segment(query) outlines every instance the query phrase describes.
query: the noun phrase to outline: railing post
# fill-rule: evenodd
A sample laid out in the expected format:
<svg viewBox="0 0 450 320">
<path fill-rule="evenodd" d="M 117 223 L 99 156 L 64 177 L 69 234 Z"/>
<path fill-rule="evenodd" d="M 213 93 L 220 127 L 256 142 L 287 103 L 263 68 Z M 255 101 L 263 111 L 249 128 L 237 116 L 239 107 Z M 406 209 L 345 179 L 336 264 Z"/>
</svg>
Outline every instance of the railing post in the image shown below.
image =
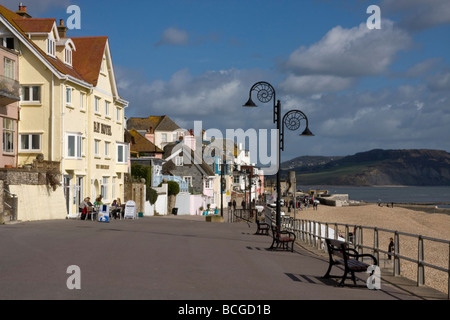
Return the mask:
<svg viewBox="0 0 450 320">
<path fill-rule="evenodd" d="M 359 254 L 363 254 L 364 252 L 364 246 L 363 248 L 364 244 L 363 235 L 363 229 L 361 225 L 359 228 L 359 231 L 360 229 L 359 236 L 360 240 L 359 241 L 360 247 L 358 251 Z"/>
<path fill-rule="evenodd" d="M 338 238 L 338 227 L 337 223 L 335 223 L 334 234 L 334 239 L 337 240 Z"/>
<path fill-rule="evenodd" d="M 318 240 L 319 240 L 317 244 L 317 247 L 320 251 L 321 247 L 322 239 L 321 227 L 322 225 L 319 221 L 318 226 L 319 228 L 318 233 Z"/>
<path fill-rule="evenodd" d="M 422 236 L 419 235 L 418 240 L 418 266 L 417 275 L 418 279 L 417 280 L 418 286 L 421 286 L 425 284 L 425 274 L 423 262 L 424 262 L 424 251 L 423 240 Z"/>
<path fill-rule="evenodd" d="M 398 231 L 395 231 L 394 238 L 394 276 L 399 276 L 401 271 L 400 265 L 400 261 L 399 252 L 400 252 L 399 247 L 399 236 Z"/>
<path fill-rule="evenodd" d="M 315 248 L 316 244 L 316 227 L 317 223 L 315 222 L 313 222 L 313 235 L 312 233 L 313 239 L 312 237 L 313 241 L 313 245 Z"/>
<path fill-rule="evenodd" d="M 374 252 L 375 258 L 377 259 L 378 265 L 380 260 L 379 257 L 379 241 L 378 232 L 378 228 L 375 227 L 374 230 Z"/>
</svg>

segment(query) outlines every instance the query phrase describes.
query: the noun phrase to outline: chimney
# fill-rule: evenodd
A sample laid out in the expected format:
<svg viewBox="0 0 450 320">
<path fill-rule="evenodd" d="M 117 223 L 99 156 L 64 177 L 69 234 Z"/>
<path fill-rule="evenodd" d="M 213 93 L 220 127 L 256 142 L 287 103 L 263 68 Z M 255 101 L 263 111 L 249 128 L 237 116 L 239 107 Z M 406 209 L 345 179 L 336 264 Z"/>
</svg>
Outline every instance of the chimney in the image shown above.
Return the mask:
<svg viewBox="0 0 450 320">
<path fill-rule="evenodd" d="M 19 6 L 19 10 L 15 13 L 25 18 L 31 18 L 31 17 L 27 12 L 27 6 L 23 5 L 23 3 L 20 3 Z"/>
<path fill-rule="evenodd" d="M 68 29 L 64 24 L 64 20 L 62 19 L 60 19 L 60 25 L 57 27 L 60 39 L 61 38 L 66 38 L 67 31 Z"/>
<path fill-rule="evenodd" d="M 155 144 L 155 137 L 153 127 L 150 127 L 147 131 L 145 135 L 145 137 L 146 139 L 154 144 Z"/>
</svg>

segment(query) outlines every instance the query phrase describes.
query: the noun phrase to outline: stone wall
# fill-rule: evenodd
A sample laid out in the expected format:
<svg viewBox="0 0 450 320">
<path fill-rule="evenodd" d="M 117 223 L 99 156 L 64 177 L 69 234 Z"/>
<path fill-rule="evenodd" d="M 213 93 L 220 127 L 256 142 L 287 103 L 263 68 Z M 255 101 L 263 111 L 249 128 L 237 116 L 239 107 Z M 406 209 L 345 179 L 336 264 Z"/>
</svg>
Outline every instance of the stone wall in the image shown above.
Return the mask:
<svg viewBox="0 0 450 320">
<path fill-rule="evenodd" d="M 136 213 L 142 212 L 146 211 L 145 210 L 146 190 L 145 179 L 144 182 L 142 182 L 126 181 L 124 187 L 124 200 L 123 204 L 124 204 L 128 201 L 134 201 L 136 204 Z"/>
<path fill-rule="evenodd" d="M 40 160 L 35 160 L 33 165 L 28 165 L 23 168 L 0 168 L 0 191 L 1 197 L 0 216 L 5 222 L 9 219 L 4 214 L 11 215 L 3 205 L 4 190 L 8 190 L 12 194 L 17 195 L 17 213 L 16 220 L 23 221 L 31 221 L 55 219 L 64 219 L 67 215 L 64 196 L 63 189 L 60 185 L 61 175 L 59 171 L 60 163 Z"/>
</svg>

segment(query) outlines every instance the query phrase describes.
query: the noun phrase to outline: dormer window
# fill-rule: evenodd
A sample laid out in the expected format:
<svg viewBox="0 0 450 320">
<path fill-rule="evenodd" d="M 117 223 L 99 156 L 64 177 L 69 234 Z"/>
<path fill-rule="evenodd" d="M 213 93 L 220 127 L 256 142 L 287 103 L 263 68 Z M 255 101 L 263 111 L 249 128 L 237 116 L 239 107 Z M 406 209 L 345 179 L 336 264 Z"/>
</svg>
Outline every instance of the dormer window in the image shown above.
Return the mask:
<svg viewBox="0 0 450 320">
<path fill-rule="evenodd" d="M 66 48 L 65 51 L 65 63 L 71 66 L 72 66 L 72 52 L 71 48 Z"/>
<path fill-rule="evenodd" d="M 56 45 L 55 41 L 56 40 L 48 38 L 50 39 L 47 39 L 47 52 L 50 56 L 55 57 Z"/>
</svg>

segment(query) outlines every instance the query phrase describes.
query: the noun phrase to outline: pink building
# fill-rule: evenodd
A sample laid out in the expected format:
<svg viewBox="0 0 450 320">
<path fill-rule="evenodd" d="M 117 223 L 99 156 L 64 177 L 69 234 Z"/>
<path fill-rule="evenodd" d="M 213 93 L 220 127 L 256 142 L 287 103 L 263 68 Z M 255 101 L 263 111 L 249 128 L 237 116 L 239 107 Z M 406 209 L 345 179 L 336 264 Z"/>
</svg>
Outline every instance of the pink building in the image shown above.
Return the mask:
<svg viewBox="0 0 450 320">
<path fill-rule="evenodd" d="M 0 38 L 0 126 L 2 134 L 2 139 L 0 139 L 1 151 L 0 164 L 0 168 L 11 167 L 17 167 L 18 139 L 19 102 L 20 100 L 20 87 L 18 79 L 19 75 L 19 64 L 18 53 L 14 47 L 16 40 L 13 38 Z"/>
</svg>

